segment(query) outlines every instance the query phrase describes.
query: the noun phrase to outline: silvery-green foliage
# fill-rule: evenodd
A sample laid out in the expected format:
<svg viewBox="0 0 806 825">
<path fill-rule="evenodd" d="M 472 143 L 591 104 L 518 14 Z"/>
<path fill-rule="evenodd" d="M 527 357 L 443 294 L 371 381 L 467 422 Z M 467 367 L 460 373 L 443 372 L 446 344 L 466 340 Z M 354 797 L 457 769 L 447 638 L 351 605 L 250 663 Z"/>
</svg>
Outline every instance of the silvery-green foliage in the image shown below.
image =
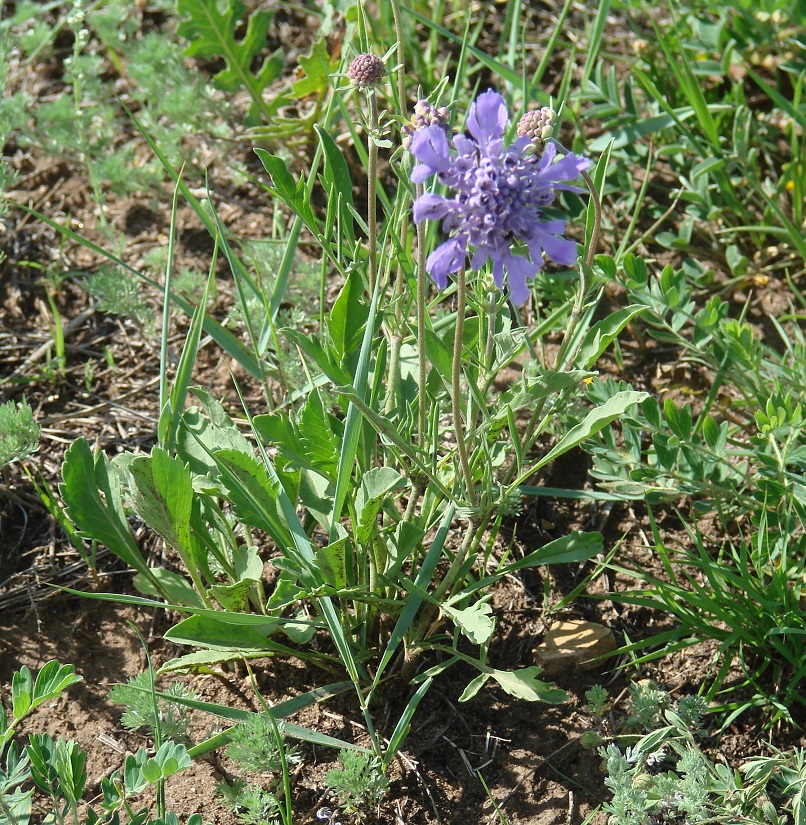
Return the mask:
<svg viewBox="0 0 806 825">
<path fill-rule="evenodd" d="M 252 715 L 232 730 L 230 743 L 225 751 L 229 758 L 238 763 L 243 770 L 253 771 L 263 774 L 280 774 L 282 770 L 282 761 L 279 744 L 275 732 L 275 726 L 281 738 L 283 734 L 282 725 L 275 723 L 265 714 Z M 298 764 L 301 760 L 301 756 L 297 747 L 283 743 L 286 764 Z"/>
<path fill-rule="evenodd" d="M 388 776 L 382 772 L 380 760 L 368 753 L 344 749 L 339 752 L 339 757 L 342 767 L 329 770 L 325 776 L 325 784 L 329 789 L 341 808 L 348 813 L 362 814 L 378 804 L 387 791 L 389 783 Z"/>
<path fill-rule="evenodd" d="M 123 727 L 131 730 L 146 729 L 148 735 L 153 736 L 158 725 L 163 739 L 175 741 L 187 741 L 191 715 L 187 707 L 181 704 L 161 699 L 156 700 L 156 713 L 150 672 L 145 672 L 130 678 L 126 684 L 114 685 L 109 694 L 109 699 L 116 704 L 126 705 L 121 720 Z M 197 699 L 195 692 L 179 682 L 173 682 L 168 687 L 166 692 L 168 696 L 174 696 L 180 699 Z"/>
<path fill-rule="evenodd" d="M 223 801 L 233 814 L 237 822 L 247 825 L 279 825 L 281 812 L 281 805 L 276 795 L 254 784 L 238 779 L 232 783 L 222 782 L 217 785 L 217 790 Z"/>
<path fill-rule="evenodd" d="M 609 815 L 609 825 L 678 825 L 711 822 L 730 822 L 739 825 L 775 825 L 786 820 L 775 809 L 766 794 L 767 786 L 773 781 L 789 800 L 783 810 L 801 806 L 800 792 L 806 772 L 802 755 L 797 753 L 755 758 L 741 766 L 745 781 L 725 764 L 712 762 L 697 742 L 705 705 L 701 698 L 691 696 L 674 704 L 668 693 L 645 681 L 630 687 L 627 728 L 641 727 L 642 735 L 637 738 L 631 734 L 617 736 L 599 751 L 604 760 L 606 775 L 604 782 L 612 797 L 602 807 Z M 652 702 L 656 702 L 656 713 L 649 712 Z M 620 745 L 620 741 L 629 741 L 629 745 Z"/>
<path fill-rule="evenodd" d="M 24 401 L 16 405 L 12 400 L 0 405 L 0 466 L 24 459 L 34 453 L 38 448 L 39 444 L 40 428 L 34 419 L 32 408 Z"/>
</svg>

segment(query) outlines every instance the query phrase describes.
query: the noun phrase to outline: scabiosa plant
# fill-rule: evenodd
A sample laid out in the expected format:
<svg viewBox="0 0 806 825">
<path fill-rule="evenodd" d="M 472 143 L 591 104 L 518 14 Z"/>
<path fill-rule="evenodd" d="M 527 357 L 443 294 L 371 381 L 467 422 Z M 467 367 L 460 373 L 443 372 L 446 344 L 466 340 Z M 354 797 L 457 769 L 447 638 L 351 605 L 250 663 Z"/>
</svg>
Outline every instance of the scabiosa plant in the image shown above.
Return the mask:
<svg viewBox="0 0 806 825">
<path fill-rule="evenodd" d="M 563 182 L 578 179 L 590 166 L 589 159 L 570 153 L 559 157 L 555 143 L 548 143 L 540 156 L 529 150 L 533 143 L 526 134 L 507 147 L 503 136 L 509 118 L 504 101 L 498 93 L 489 91 L 479 96 L 470 109 L 467 125 L 470 137 L 460 133 L 454 136 L 452 149 L 444 129 L 438 125 L 418 130 L 412 138 L 411 151 L 419 163 L 412 172 L 412 182 L 421 183 L 434 175 L 454 193 L 450 197 L 426 192 L 414 203 L 414 221 L 443 220 L 442 228 L 450 237 L 431 252 L 426 263 L 427 270 L 439 288 L 444 290 L 449 276 L 463 268 L 472 246 L 471 267 L 477 270 L 490 260 L 495 284 L 503 291 L 505 280 L 512 302 L 517 305 L 524 303 L 530 294 L 526 282 L 542 268 L 544 253 L 557 263 L 571 265 L 576 261 L 576 243 L 563 237 L 566 221 L 561 219 L 545 220 L 542 211 L 554 201 L 558 190 L 581 192 L 582 188 Z M 516 245 L 524 247 L 528 255 L 519 254 Z"/>
</svg>

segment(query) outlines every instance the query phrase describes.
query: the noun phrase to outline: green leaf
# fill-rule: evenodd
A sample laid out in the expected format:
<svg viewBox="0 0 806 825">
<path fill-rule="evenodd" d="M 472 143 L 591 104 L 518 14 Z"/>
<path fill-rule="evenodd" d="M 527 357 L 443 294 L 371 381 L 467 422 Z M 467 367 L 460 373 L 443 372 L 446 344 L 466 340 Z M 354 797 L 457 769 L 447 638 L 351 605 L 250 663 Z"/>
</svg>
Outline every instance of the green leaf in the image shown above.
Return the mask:
<svg viewBox="0 0 806 825">
<path fill-rule="evenodd" d="M 451 383 L 452 361 L 452 348 L 447 345 L 440 336 L 436 334 L 433 330 L 426 328 L 426 337 L 425 341 L 426 355 L 428 362 L 443 381 L 446 387 L 450 387 Z"/>
<path fill-rule="evenodd" d="M 389 743 L 383 757 L 383 764 L 384 768 L 388 767 L 397 754 L 409 732 L 411 720 L 419 704 L 432 683 L 433 679 L 426 679 L 416 692 L 412 695 L 398 721 L 393 732 L 388 741 Z"/>
<path fill-rule="evenodd" d="M 673 433 L 686 442 L 690 438 L 692 430 L 692 414 L 691 405 L 687 403 L 683 404 L 679 410 L 671 398 L 667 398 L 664 403 L 664 415 L 669 427 Z"/>
<path fill-rule="evenodd" d="M 72 685 L 82 681 L 82 676 L 75 674 L 74 665 L 61 665 L 55 660 L 51 660 L 43 666 L 37 675 L 33 686 L 32 697 L 32 709 L 51 699 L 57 698 L 65 690 Z"/>
<path fill-rule="evenodd" d="M 211 586 L 208 590 L 208 594 L 217 600 L 220 605 L 225 609 L 231 611 L 241 611 L 246 612 L 248 607 L 248 597 L 250 589 L 254 586 L 254 581 L 247 579 L 230 584 L 218 584 Z"/>
<path fill-rule="evenodd" d="M 412 552 L 421 542 L 425 533 L 419 526 L 411 522 L 401 520 L 397 526 L 392 536 L 387 539 L 388 566 L 383 572 L 385 578 L 391 581 L 395 580 L 402 566 L 409 558 Z"/>
<path fill-rule="evenodd" d="M 328 90 L 330 83 L 330 76 L 337 62 L 331 60 L 326 41 L 322 38 L 316 41 L 308 54 L 299 56 L 299 67 L 304 76 L 294 82 L 291 88 L 291 93 L 294 98 L 298 99 L 306 97 L 312 94 L 320 95 Z"/>
<path fill-rule="evenodd" d="M 500 399 L 501 405 L 510 407 L 514 410 L 535 406 L 536 402 L 546 397 L 578 385 L 594 374 L 584 370 L 573 370 L 560 372 L 549 370 L 537 378 L 524 377 L 511 388 L 501 394 Z M 501 412 L 499 416 L 505 418 L 505 412 Z"/>
<path fill-rule="evenodd" d="M 11 821 L 16 825 L 27 825 L 30 820 L 32 809 L 32 797 L 34 792 L 33 788 L 24 792 L 17 787 L 13 792 L 4 794 L 3 800 L 11 817 Z"/>
<path fill-rule="evenodd" d="M 324 152 L 325 163 L 323 177 L 328 198 L 336 201 L 339 213 L 339 227 L 344 241 L 351 247 L 355 244 L 353 186 L 348 165 L 343 152 L 336 144 L 331 136 L 317 124 L 315 129 Z M 357 275 L 354 269 L 348 277 L 348 281 Z"/>
<path fill-rule="evenodd" d="M 192 316 L 190 327 L 185 337 L 181 355 L 176 368 L 173 385 L 166 399 L 167 379 L 164 372 L 167 356 L 166 348 L 161 360 L 161 376 L 162 380 L 160 397 L 164 404 L 158 424 L 158 433 L 159 445 L 171 451 L 175 449 L 177 431 L 186 405 L 187 395 L 198 352 L 211 283 L 215 275 L 219 237 L 215 235 L 215 245 L 211 261 L 209 273 L 202 296 Z M 162 345 L 167 348 L 167 342 Z"/>
<path fill-rule="evenodd" d="M 335 355 L 326 349 L 319 338 L 315 335 L 309 335 L 297 330 L 284 328 L 281 333 L 287 338 L 311 359 L 333 383 L 339 385 L 352 383 L 352 376 L 341 365 Z"/>
<path fill-rule="evenodd" d="M 26 402 L 16 403 L 10 400 L 0 405 L 0 467 L 13 461 L 20 460 L 32 454 L 39 448 L 40 427 L 35 421 L 32 408 Z"/>
<path fill-rule="evenodd" d="M 620 417 L 629 407 L 642 401 L 650 395 L 646 392 L 632 391 L 622 391 L 617 393 L 609 399 L 603 405 L 592 410 L 581 423 L 573 427 L 555 446 L 550 452 L 534 465 L 533 469 L 536 470 L 548 464 L 559 456 L 564 454 Z"/>
<path fill-rule="evenodd" d="M 277 721 L 299 712 L 314 703 L 325 700 L 334 695 L 340 694 L 353 687 L 353 683 L 345 681 L 320 687 L 279 703 L 270 709 L 270 715 Z M 226 705 L 220 705 L 189 697 L 155 691 L 154 695 L 159 699 L 236 722 L 247 720 L 259 714 Z M 343 747 L 364 752 L 370 752 L 366 748 L 341 741 L 325 734 L 321 734 L 291 723 L 285 723 L 283 727 L 284 734 L 293 738 L 329 747 Z M 188 752 L 192 758 L 205 754 L 229 740 L 225 731 L 193 747 Z"/>
<path fill-rule="evenodd" d="M 308 644 L 316 633 L 317 625 L 309 621 L 305 622 L 296 622 L 292 620 L 285 620 L 282 625 L 282 630 L 295 645 L 304 645 Z"/>
<path fill-rule="evenodd" d="M 380 662 L 377 666 L 372 688 L 373 692 L 379 682 L 385 668 L 392 659 L 396 649 L 402 642 L 413 623 L 435 571 L 450 529 L 455 510 L 454 504 L 447 504 L 438 530 L 417 573 L 412 591 L 405 601 L 405 605 L 388 640 L 387 645 Z"/>
<path fill-rule="evenodd" d="M 237 650 L 220 650 L 202 649 L 170 660 L 160 667 L 158 673 L 162 674 L 172 672 L 189 672 L 212 673 L 212 666 L 244 658 L 244 652 Z M 246 655 L 254 657 L 264 656 L 266 652 L 258 651 Z"/>
<path fill-rule="evenodd" d="M 457 701 L 462 702 L 466 702 L 473 698 L 486 683 L 492 674 L 486 673 L 480 673 L 467 685 Z"/>
<path fill-rule="evenodd" d="M 368 542 L 373 531 L 378 513 L 385 498 L 391 493 L 399 490 L 407 485 L 407 480 L 396 470 L 390 467 L 376 467 L 364 474 L 355 501 L 355 507 L 358 518 L 358 522 L 355 532 L 355 539 L 360 545 Z"/>
<path fill-rule="evenodd" d="M 306 466 L 333 480 L 336 478 L 340 447 L 340 436 L 335 433 L 331 421 L 331 417 L 324 407 L 319 390 L 315 388 L 309 395 L 306 403 L 300 415 L 298 431 L 301 450 L 307 461 Z"/>
<path fill-rule="evenodd" d="M 348 358 L 359 350 L 369 314 L 369 307 L 363 300 L 364 287 L 360 274 L 354 269 L 349 274 L 327 319 L 327 328 L 341 365 L 344 366 Z"/>
<path fill-rule="evenodd" d="M 263 573 L 263 562 L 256 546 L 252 546 L 246 547 L 242 545 L 238 545 L 232 549 L 232 557 L 235 574 L 239 581 L 246 579 L 254 582 L 261 580 Z"/>
<path fill-rule="evenodd" d="M 30 670 L 27 666 L 23 666 L 12 675 L 12 716 L 16 719 L 20 719 L 32 709 L 33 701 L 33 678 Z"/>
<path fill-rule="evenodd" d="M 68 515 L 84 537 L 103 544 L 128 565 L 133 568 L 158 588 L 158 584 L 141 554 L 133 537 L 123 508 L 119 482 L 110 461 L 101 450 L 94 458 L 87 442 L 82 436 L 66 452 L 62 472 L 64 482 L 58 486 Z"/>
<path fill-rule="evenodd" d="M 517 561 L 499 569 L 495 575 L 505 575 L 521 569 L 542 565 L 579 562 L 589 560 L 604 550 L 603 535 L 599 532 L 589 532 L 573 531 L 570 535 L 564 536 L 550 542 Z"/>
<path fill-rule="evenodd" d="M 270 478 L 265 467 L 256 460 L 252 454 L 230 449 L 214 452 L 214 458 L 221 472 L 221 481 L 227 491 L 229 500 L 238 518 L 250 526 L 258 528 L 269 534 L 282 549 L 292 544 L 288 526 L 278 508 L 277 497 L 280 484 Z"/>
<path fill-rule="evenodd" d="M 272 180 L 272 186 L 268 188 L 275 196 L 280 198 L 315 234 L 319 234 L 317 220 L 312 210 L 304 185 L 298 185 L 295 179 L 282 159 L 260 148 L 254 148 L 255 151 Z"/>
<path fill-rule="evenodd" d="M 194 492 L 190 472 L 182 461 L 169 455 L 165 450 L 155 446 L 150 456 L 136 457 L 128 466 L 133 485 L 131 496 L 133 507 L 141 519 L 160 535 L 169 545 L 179 553 L 190 572 L 199 568 L 198 557 L 204 553 L 191 533 L 191 518 Z"/>
<path fill-rule="evenodd" d="M 282 51 L 278 50 L 265 60 L 256 74 L 251 73 L 250 66 L 265 46 L 267 33 L 275 12 L 261 9 L 255 11 L 249 16 L 245 34 L 240 42 L 235 39 L 236 26 L 245 18 L 246 6 L 239 0 L 230 0 L 225 11 L 221 13 L 219 0 L 177 0 L 177 10 L 180 20 L 177 31 L 180 36 L 190 41 L 190 46 L 184 51 L 188 56 L 221 57 L 227 63 L 226 68 L 213 77 L 214 85 L 223 91 L 234 92 L 241 87 L 246 88 L 252 98 L 246 125 L 252 125 L 272 112 L 262 100 L 261 92 L 281 74 L 284 64 Z"/>
<path fill-rule="evenodd" d="M 345 560 L 348 537 L 343 537 L 317 550 L 315 554 L 317 568 L 325 582 L 337 588 L 346 587 L 346 560 Z"/>
<path fill-rule="evenodd" d="M 475 644 L 482 645 L 489 641 L 493 634 L 495 627 L 495 622 L 490 605 L 486 602 L 479 601 L 464 609 L 456 609 L 446 604 L 441 606 L 442 612 L 446 614 L 469 640 Z"/>
<path fill-rule="evenodd" d="M 191 766 L 192 762 L 187 749 L 184 745 L 171 742 L 164 742 L 150 759 L 145 748 L 140 748 L 136 755 L 129 755 L 126 759 L 124 767 L 124 779 L 127 791 L 132 794 L 141 793 L 149 784 L 153 784 Z"/>
<path fill-rule="evenodd" d="M 491 669 L 490 674 L 507 693 L 521 699 L 557 704 L 567 701 L 568 697 L 565 691 L 559 689 L 552 683 L 547 683 L 537 679 L 537 675 L 542 672 L 542 668 L 534 666 L 512 671 L 506 671 Z"/>
<path fill-rule="evenodd" d="M 204 389 L 199 387 L 193 387 L 190 391 L 202 402 L 205 415 L 197 406 L 189 407 L 182 416 L 177 435 L 177 454 L 188 466 L 192 473 L 214 477 L 218 475 L 217 466 L 210 453 L 217 449 L 227 448 L 251 453 L 252 447 L 234 423 L 221 404 Z"/>
<path fill-rule="evenodd" d="M 325 530 L 329 529 L 332 519 L 333 497 L 334 482 L 326 478 L 317 472 L 311 470 L 303 469 L 300 474 L 299 497 L 301 502 L 308 511 Z"/>
<path fill-rule="evenodd" d="M 618 310 L 607 317 L 591 326 L 586 335 L 577 357 L 577 362 L 582 368 L 587 369 L 591 368 L 608 347 L 618 336 L 628 323 L 637 315 L 645 310 L 644 306 L 633 305 Z"/>
<path fill-rule="evenodd" d="M 197 615 L 185 619 L 170 629 L 164 634 L 166 638 L 178 644 L 187 644 L 208 649 L 220 650 L 224 649 L 250 651 L 268 651 L 273 648 L 266 636 L 278 628 L 280 621 L 266 617 L 264 627 L 265 635 L 252 627 L 238 626 L 218 621 L 210 617 Z"/>
</svg>

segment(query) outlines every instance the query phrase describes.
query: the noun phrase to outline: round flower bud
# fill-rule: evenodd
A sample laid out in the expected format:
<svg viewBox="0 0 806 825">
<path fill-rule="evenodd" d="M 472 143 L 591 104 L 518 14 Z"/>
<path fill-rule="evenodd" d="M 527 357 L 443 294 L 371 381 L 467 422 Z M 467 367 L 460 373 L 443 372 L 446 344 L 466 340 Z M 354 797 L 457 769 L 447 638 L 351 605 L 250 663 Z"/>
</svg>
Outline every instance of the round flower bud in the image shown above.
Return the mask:
<svg viewBox="0 0 806 825">
<path fill-rule="evenodd" d="M 425 99 L 421 99 L 414 105 L 414 114 L 410 121 L 401 127 L 401 132 L 403 136 L 402 143 L 405 150 L 410 148 L 413 136 L 419 130 L 435 125 L 441 127 L 447 134 L 449 114 L 447 107 L 436 107 Z"/>
<path fill-rule="evenodd" d="M 545 142 L 551 138 L 556 117 L 556 112 L 547 106 L 543 108 L 527 112 L 522 116 L 517 125 L 516 130 L 519 137 L 527 136 L 533 144 L 539 144 Z"/>
<path fill-rule="evenodd" d="M 361 53 L 351 63 L 347 71 L 347 75 L 351 82 L 361 90 L 375 85 L 381 81 L 386 74 L 386 67 L 381 59 L 370 53 Z"/>
</svg>

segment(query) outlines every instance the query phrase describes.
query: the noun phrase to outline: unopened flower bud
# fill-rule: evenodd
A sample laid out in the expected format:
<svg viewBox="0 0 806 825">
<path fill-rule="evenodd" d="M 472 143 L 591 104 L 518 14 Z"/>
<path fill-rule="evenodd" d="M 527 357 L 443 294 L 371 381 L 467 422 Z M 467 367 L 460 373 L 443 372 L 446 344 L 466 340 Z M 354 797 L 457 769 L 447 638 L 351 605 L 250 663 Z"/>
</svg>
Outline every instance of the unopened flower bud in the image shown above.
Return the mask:
<svg viewBox="0 0 806 825">
<path fill-rule="evenodd" d="M 543 108 L 526 112 L 519 120 L 516 130 L 519 137 L 527 136 L 535 144 L 543 143 L 551 138 L 556 118 L 556 112 L 547 106 Z"/>
<path fill-rule="evenodd" d="M 447 134 L 448 128 L 449 113 L 446 107 L 436 107 L 425 99 L 421 99 L 414 105 L 414 114 L 410 121 L 401 127 L 401 132 L 403 136 L 402 143 L 404 149 L 409 150 L 414 134 L 419 130 L 435 125 L 441 127 Z"/>
<path fill-rule="evenodd" d="M 362 90 L 366 88 L 374 86 L 382 80 L 386 74 L 386 67 L 382 60 L 376 56 L 370 53 L 361 53 L 351 63 L 347 71 L 347 75 L 353 84 Z"/>
</svg>

